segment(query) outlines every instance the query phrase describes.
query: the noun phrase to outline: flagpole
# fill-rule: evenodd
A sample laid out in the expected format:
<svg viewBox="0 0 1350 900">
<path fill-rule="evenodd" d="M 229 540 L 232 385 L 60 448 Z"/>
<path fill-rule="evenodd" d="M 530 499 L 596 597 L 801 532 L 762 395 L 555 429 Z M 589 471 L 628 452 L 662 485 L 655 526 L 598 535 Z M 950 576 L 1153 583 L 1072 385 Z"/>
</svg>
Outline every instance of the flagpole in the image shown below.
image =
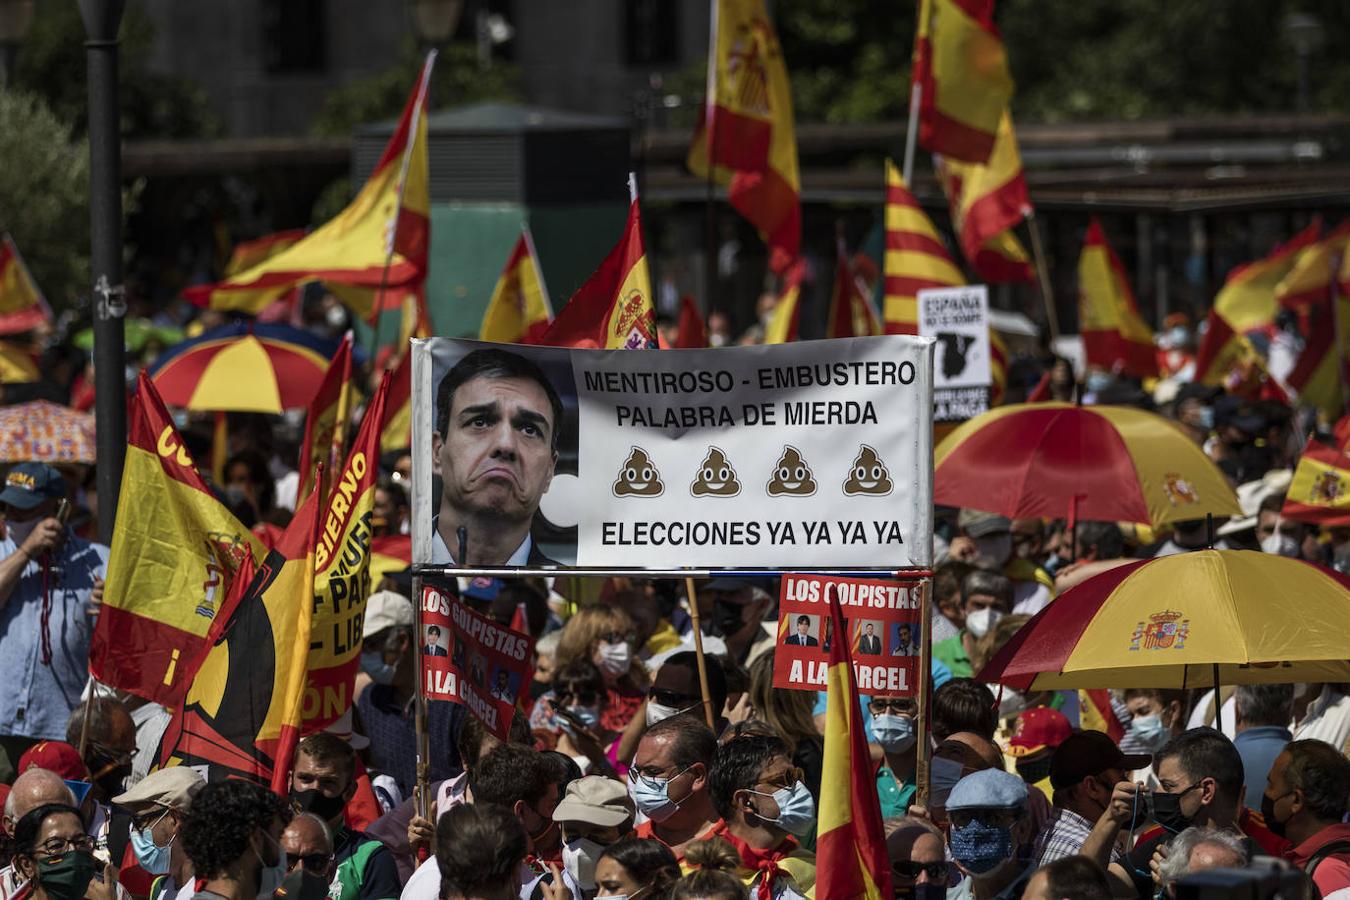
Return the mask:
<svg viewBox="0 0 1350 900">
<path fill-rule="evenodd" d="M 721 711 L 713 711 L 708 681 L 698 608 L 697 595 L 693 577 L 686 577 L 685 582 L 694 641 L 697 669 L 706 722 L 711 731 L 716 732 L 715 718 Z"/>
<path fill-rule="evenodd" d="M 705 193 L 705 296 L 704 311 L 705 319 L 713 313 L 716 281 L 716 235 L 717 215 L 715 193 L 715 148 L 716 118 L 715 114 L 718 31 L 718 0 L 710 0 L 710 36 L 707 78 L 705 88 L 704 130 L 706 160 Z"/>
<path fill-rule="evenodd" d="M 374 366 L 379 346 L 379 338 L 382 313 L 383 295 L 388 286 L 388 277 L 394 254 L 407 177 L 416 136 L 422 114 L 430 78 L 437 56 L 437 50 L 431 49 L 427 54 L 421 74 L 417 95 L 401 162 L 396 201 L 379 288 L 373 300 L 371 345 L 369 354 L 371 365 Z"/>
<path fill-rule="evenodd" d="M 902 168 L 902 177 L 907 187 L 912 191 L 912 173 L 917 141 L 918 119 L 922 96 L 922 84 L 916 81 L 912 84 L 910 99 L 906 138 Z"/>
<path fill-rule="evenodd" d="M 916 804 L 927 809 L 930 788 L 931 726 L 929 719 L 932 641 L 931 588 L 931 577 L 926 577 L 920 581 L 920 631 L 921 635 L 920 666 L 918 681 L 917 718 L 919 723 L 919 739 L 916 743 Z"/>
<path fill-rule="evenodd" d="M 1057 313 L 1037 219 L 1034 207 L 1028 206 L 1024 209 L 1030 234 L 1038 280 L 1044 303 L 1051 337 L 1052 350 L 1060 335 Z"/>
<path fill-rule="evenodd" d="M 416 779 L 414 793 L 415 815 L 428 820 L 430 783 L 429 778 L 430 745 L 429 741 L 428 718 L 423 653 L 423 618 L 422 575 L 414 572 L 412 579 L 412 587 L 415 612 L 415 630 L 414 634 L 416 683 L 414 720 L 416 737 Z M 419 863 L 424 855 L 418 853 Z"/>
</svg>

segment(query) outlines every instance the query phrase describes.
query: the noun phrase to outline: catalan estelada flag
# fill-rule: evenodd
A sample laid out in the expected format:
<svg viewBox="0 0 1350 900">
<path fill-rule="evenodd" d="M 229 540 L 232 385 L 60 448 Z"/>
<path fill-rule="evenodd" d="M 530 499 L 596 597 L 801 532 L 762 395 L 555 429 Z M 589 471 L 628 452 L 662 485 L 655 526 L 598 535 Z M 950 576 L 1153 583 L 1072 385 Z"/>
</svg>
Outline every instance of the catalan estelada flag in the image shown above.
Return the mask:
<svg viewBox="0 0 1350 900">
<path fill-rule="evenodd" d="M 805 276 L 805 260 L 798 260 L 788 271 L 784 278 L 784 285 L 773 313 L 765 329 L 764 344 L 779 344 L 799 340 L 801 286 Z"/>
<path fill-rule="evenodd" d="M 727 185 L 729 203 L 757 229 L 768 246 L 771 270 L 781 275 L 799 255 L 801 234 L 800 189 L 794 119 L 789 79 L 782 50 L 763 0 L 711 0 L 712 13 L 706 100 L 687 158 L 688 169 L 701 178 L 708 178 L 711 158 L 712 176 L 719 184 Z"/>
<path fill-rule="evenodd" d="M 423 280 L 427 270 L 430 212 L 426 126 L 427 90 L 435 53 L 429 54 L 393 135 L 370 176 L 350 205 L 335 217 L 288 248 L 219 283 L 185 289 L 184 296 L 199 306 L 257 314 L 282 289 L 310 279 L 355 286 L 369 290 L 340 296 L 373 298 L 374 289 L 411 284 Z M 353 308 L 353 312 L 364 317 L 371 315 L 372 308 Z"/>
<path fill-rule="evenodd" d="M 29 331 L 51 320 L 51 312 L 42 293 L 26 268 L 17 246 L 8 233 L 0 235 L 0 334 L 15 334 Z"/>
<path fill-rule="evenodd" d="M 1284 244 L 1277 247 L 1265 258 L 1243 264 L 1230 271 L 1223 286 L 1215 298 L 1213 307 L 1236 332 L 1243 333 L 1265 327 L 1274 322 L 1279 306 L 1275 289 L 1292 270 L 1301 252 L 1317 242 L 1322 223 L 1318 219 Z"/>
<path fill-rule="evenodd" d="M 984 163 L 992 152 L 1000 120 L 1008 107 L 1014 88 L 1002 40 L 993 22 L 994 0 L 920 0 L 911 79 L 921 91 L 918 143 L 928 151 L 954 159 L 977 163 Z"/>
<path fill-rule="evenodd" d="M 173 708 L 180 702 L 190 676 L 190 663 L 205 648 L 207 636 L 241 567 L 263 557 L 264 547 L 207 488 L 149 377 L 142 370 L 132 407 L 122 481 L 124 496 L 133 500 L 119 504 L 109 560 L 103 607 L 94 630 L 90 653 L 90 671 L 103 683 Z"/>
<path fill-rule="evenodd" d="M 824 750 L 817 827 L 815 896 L 825 898 L 890 898 L 892 894 L 891 877 L 875 776 L 862 720 L 860 702 L 852 662 L 852 641 L 837 639 L 831 642 L 827 687 Z M 830 603 L 830 618 L 835 636 L 849 634 L 838 602 Z"/>
<path fill-rule="evenodd" d="M 353 403 L 351 379 L 352 369 L 352 336 L 349 331 L 341 342 L 307 411 L 298 472 L 300 480 L 297 497 L 302 502 L 315 487 L 315 468 L 320 462 L 330 474 L 335 470 L 345 451 L 345 441 Z M 321 496 L 327 496 L 327 485 L 320 485 Z"/>
<path fill-rule="evenodd" d="M 681 312 L 678 320 L 677 331 L 676 349 L 702 349 L 708 347 L 708 337 L 706 323 L 692 296 L 684 295 L 681 301 Z"/>
<path fill-rule="evenodd" d="M 1136 300 L 1121 262 L 1109 243 L 1098 219 L 1094 215 L 1090 220 L 1078 264 L 1079 290 L 1079 323 L 1088 364 L 1140 378 L 1157 376 L 1157 363 L 1152 331 L 1140 316 Z"/>
<path fill-rule="evenodd" d="M 993 148 L 986 163 L 968 163 L 941 156 L 933 157 L 938 178 L 947 197 L 955 230 L 964 256 L 981 278 L 989 282 L 1029 282 L 1035 279 L 1029 255 L 1011 230 L 1032 210 L 1010 114 L 1005 113 L 999 123 Z"/>
<path fill-rule="evenodd" d="M 966 279 L 949 255 L 934 225 L 907 188 L 898 169 L 888 158 L 885 163 L 886 179 L 883 315 L 886 333 L 916 334 L 918 330 L 917 292 L 924 289 L 965 285 Z"/>
<path fill-rule="evenodd" d="M 642 240 L 638 200 L 630 175 L 631 202 L 624 234 L 599 267 L 576 292 L 536 342 L 546 346 L 609 349 L 655 349 L 657 345 L 654 310 L 648 267 Z"/>
<path fill-rule="evenodd" d="M 1281 513 L 1283 517 L 1329 527 L 1350 525 L 1350 458 L 1344 452 L 1310 439 L 1297 464 Z"/>
<path fill-rule="evenodd" d="M 271 785 L 274 791 L 285 796 L 291 760 L 300 735 L 307 649 L 311 638 L 313 605 L 305 601 L 314 593 L 314 550 L 320 507 L 317 492 L 303 502 L 277 544 L 256 567 L 248 563 L 249 581 L 237 584 L 210 633 L 207 646 L 196 661 L 182 706 L 176 710 L 160 742 L 158 758 L 160 768 L 176 765 L 206 766 L 208 781 L 242 778 Z"/>
<path fill-rule="evenodd" d="M 841 240 L 837 245 L 836 273 L 826 325 L 826 338 L 842 338 L 878 335 L 882 333 L 881 324 L 866 295 L 858 284 Z"/>
<path fill-rule="evenodd" d="M 503 343 L 528 343 L 530 338 L 540 336 L 553 318 L 551 305 L 528 226 L 522 226 L 522 231 L 497 282 L 481 323 L 479 340 Z"/>
</svg>

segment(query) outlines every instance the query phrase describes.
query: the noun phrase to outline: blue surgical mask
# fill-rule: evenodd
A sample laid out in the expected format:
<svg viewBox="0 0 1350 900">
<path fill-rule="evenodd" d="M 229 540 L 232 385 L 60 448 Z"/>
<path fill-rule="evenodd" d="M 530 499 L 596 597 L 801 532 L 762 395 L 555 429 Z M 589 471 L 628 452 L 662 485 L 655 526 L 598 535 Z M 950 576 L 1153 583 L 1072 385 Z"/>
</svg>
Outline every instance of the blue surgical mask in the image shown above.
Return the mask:
<svg viewBox="0 0 1350 900">
<path fill-rule="evenodd" d="M 396 671 L 396 665 L 385 662 L 383 652 L 377 651 L 365 651 L 361 652 L 360 664 L 361 668 L 376 684 L 389 685 L 393 683 Z"/>
<path fill-rule="evenodd" d="M 1133 719 L 1130 726 L 1130 731 L 1143 747 L 1150 752 L 1156 751 L 1166 742 L 1170 733 L 1158 715 L 1149 715 Z"/>
<path fill-rule="evenodd" d="M 814 826 L 816 813 L 814 799 L 804 782 L 799 781 L 790 788 L 782 788 L 770 794 L 756 791 L 751 792 L 765 796 L 771 796 L 779 808 L 779 816 L 775 819 L 760 817 L 765 821 L 772 822 L 792 834 L 800 837 L 809 834 Z"/>
<path fill-rule="evenodd" d="M 885 714 L 873 716 L 871 731 L 877 742 L 884 750 L 894 753 L 904 753 L 911 749 L 916 741 L 916 737 L 913 718 L 899 715 Z"/>
<path fill-rule="evenodd" d="M 172 838 L 169 844 L 161 847 L 154 842 L 151 825 L 141 830 L 131 830 L 130 839 L 138 864 L 148 873 L 154 875 L 164 875 L 170 872 Z"/>
<path fill-rule="evenodd" d="M 671 779 L 652 779 L 640 776 L 633 782 L 632 795 L 637 808 L 652 821 L 659 823 L 665 821 L 679 809 L 679 802 L 672 800 L 669 796 L 669 786 Z M 686 768 L 672 777 L 678 777 L 688 771 Z"/>
<path fill-rule="evenodd" d="M 983 875 L 992 871 L 1014 855 L 1014 846 L 1011 828 L 999 825 L 987 825 L 978 819 L 974 819 L 963 827 L 953 826 L 950 831 L 949 844 L 952 856 L 963 868 L 975 875 Z"/>
</svg>

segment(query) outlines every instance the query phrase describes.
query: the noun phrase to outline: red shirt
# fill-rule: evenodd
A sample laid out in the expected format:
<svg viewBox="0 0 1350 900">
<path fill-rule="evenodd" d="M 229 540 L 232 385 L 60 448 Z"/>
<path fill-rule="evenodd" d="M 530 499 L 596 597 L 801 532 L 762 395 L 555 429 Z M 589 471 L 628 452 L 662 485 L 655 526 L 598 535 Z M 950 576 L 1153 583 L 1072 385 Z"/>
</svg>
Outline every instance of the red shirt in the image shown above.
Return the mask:
<svg viewBox="0 0 1350 900">
<path fill-rule="evenodd" d="M 683 850 L 678 851 L 654 833 L 652 821 L 648 820 L 635 827 L 635 835 L 639 838 L 656 840 L 671 849 L 679 863 L 683 865 L 685 857 Z M 704 830 L 693 840 L 709 839 L 725 829 L 725 822 L 722 818 Z"/>
<path fill-rule="evenodd" d="M 1350 850 L 1341 850 L 1325 856 L 1310 875 L 1323 896 L 1329 896 L 1333 891 L 1350 888 Z M 1289 850 L 1286 857 L 1301 869 L 1305 869 L 1309 861 L 1323 847 L 1333 842 L 1350 840 L 1350 824 L 1338 823 L 1322 829 L 1297 846 Z"/>
</svg>

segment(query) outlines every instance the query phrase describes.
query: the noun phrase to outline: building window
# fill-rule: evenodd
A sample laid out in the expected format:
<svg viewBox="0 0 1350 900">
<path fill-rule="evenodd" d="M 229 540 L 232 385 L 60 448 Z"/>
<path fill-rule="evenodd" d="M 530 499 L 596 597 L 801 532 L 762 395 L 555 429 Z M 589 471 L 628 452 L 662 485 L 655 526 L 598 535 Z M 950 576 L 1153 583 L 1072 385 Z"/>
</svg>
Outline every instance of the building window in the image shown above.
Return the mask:
<svg viewBox="0 0 1350 900">
<path fill-rule="evenodd" d="M 625 12 L 625 45 L 626 63 L 631 66 L 660 66 L 676 64 L 679 60 L 679 41 L 678 0 L 624 0 Z"/>
<path fill-rule="evenodd" d="M 326 44 L 324 0 L 262 0 L 261 7 L 263 62 L 268 73 L 315 73 L 324 71 L 326 66 Z"/>
</svg>

